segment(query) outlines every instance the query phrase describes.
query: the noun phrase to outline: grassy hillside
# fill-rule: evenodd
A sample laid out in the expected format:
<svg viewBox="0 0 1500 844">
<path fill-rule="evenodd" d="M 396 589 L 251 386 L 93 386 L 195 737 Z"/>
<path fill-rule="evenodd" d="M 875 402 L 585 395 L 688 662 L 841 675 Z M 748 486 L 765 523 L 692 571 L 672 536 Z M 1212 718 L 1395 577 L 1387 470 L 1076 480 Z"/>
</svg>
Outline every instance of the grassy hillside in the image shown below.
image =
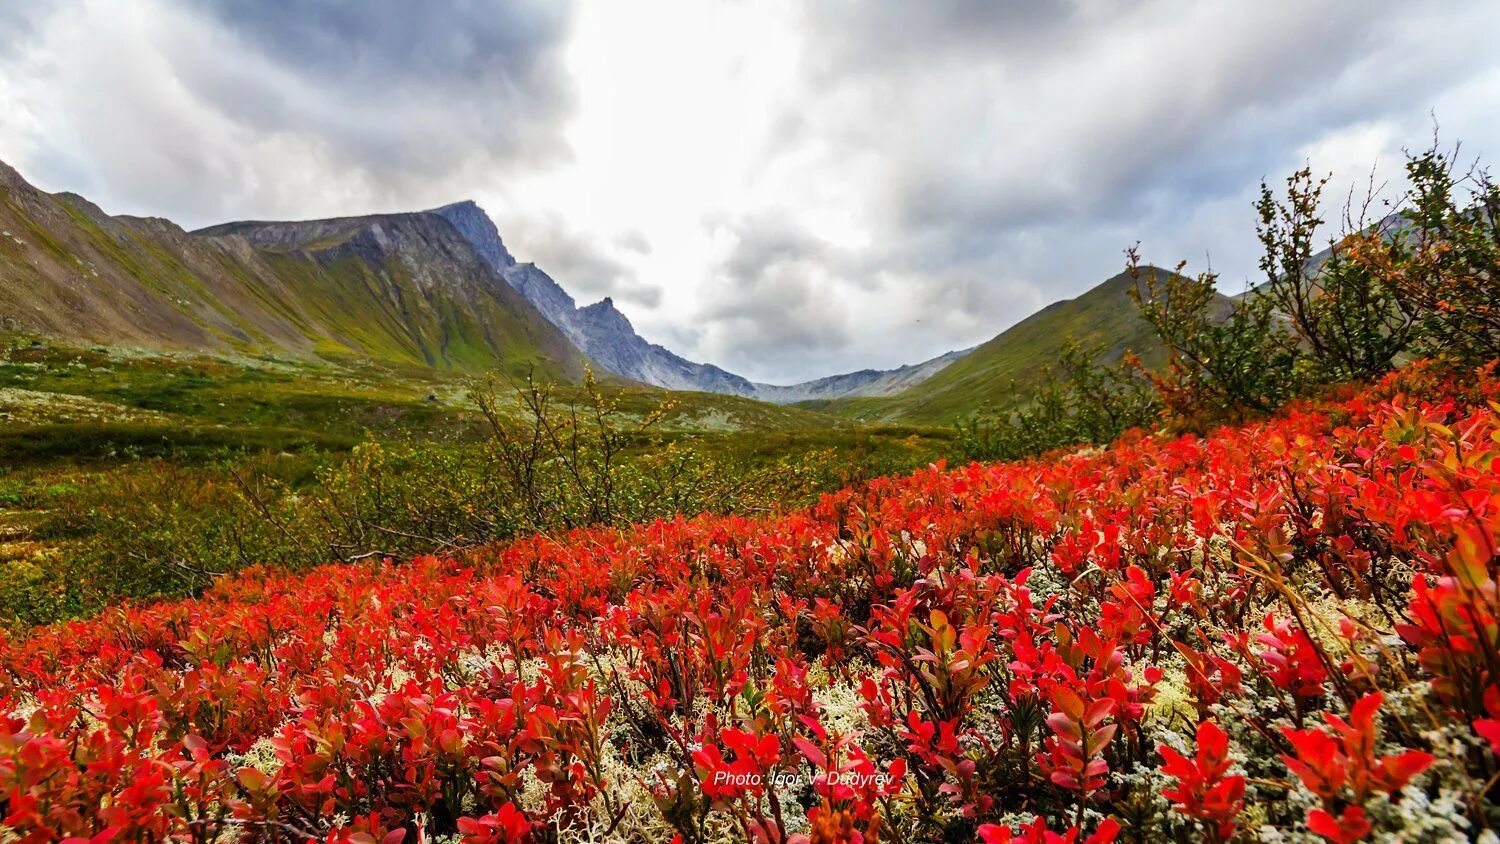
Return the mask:
<svg viewBox="0 0 1500 844">
<path fill-rule="evenodd" d="M 1137 353 L 1148 366 L 1162 363 L 1165 353 L 1149 324 L 1140 318 L 1129 294 L 1136 281 L 1123 272 L 1075 298 L 1053 304 L 1033 314 L 928 379 L 895 396 L 802 403 L 798 406 L 858 419 L 915 422 L 936 424 L 951 423 L 986 406 L 1004 408 L 1024 402 L 1030 385 L 1035 384 L 1046 366 L 1056 361 L 1068 340 L 1104 347 L 1103 363 L 1117 363 L 1128 350 Z"/>
<path fill-rule="evenodd" d="M 514 376 L 533 369 L 560 380 L 575 380 L 582 374 L 582 356 L 560 331 L 484 263 L 450 223 L 432 214 L 406 214 L 282 224 L 247 223 L 223 225 L 208 233 L 189 233 L 165 219 L 110 216 L 81 196 L 41 192 L 0 163 L 0 329 L 36 333 L 76 343 L 149 347 L 158 349 L 343 362 L 365 360 L 475 373 L 500 369 Z M 277 233 L 270 241 L 260 236 L 270 227 Z"/>
</svg>

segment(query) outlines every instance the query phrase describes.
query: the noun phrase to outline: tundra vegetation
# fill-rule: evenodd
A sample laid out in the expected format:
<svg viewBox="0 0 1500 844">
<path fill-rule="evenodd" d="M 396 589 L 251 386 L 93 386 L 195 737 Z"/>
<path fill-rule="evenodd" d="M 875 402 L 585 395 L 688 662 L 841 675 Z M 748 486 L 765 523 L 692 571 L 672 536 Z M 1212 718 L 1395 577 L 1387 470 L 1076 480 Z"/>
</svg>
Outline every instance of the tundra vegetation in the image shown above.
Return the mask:
<svg viewBox="0 0 1500 844">
<path fill-rule="evenodd" d="M 1259 202 L 1267 281 L 1215 313 L 1215 277 L 1140 273 L 1136 298 L 1169 354 L 1161 366 L 1099 364 L 1096 348 L 1073 346 L 1028 405 L 966 424 L 948 441 L 913 430 L 780 431 L 720 440 L 670 430 L 674 412 L 590 382 L 569 391 L 538 382 L 470 387 L 449 443 L 365 440 L 335 462 L 264 457 L 191 466 L 154 462 L 134 482 L 173 485 L 171 472 L 220 472 L 215 494 L 174 536 L 110 573 L 73 570 L 69 577 L 115 578 L 54 612 L 85 619 L 17 630 L 0 643 L 0 811 L 14 840 L 636 841 L 899 842 L 1494 841 L 1500 762 L 1500 420 L 1497 188 L 1437 148 L 1413 155 L 1400 216 L 1352 223 L 1317 253 L 1321 184 L 1304 171 Z M 103 486 L 86 519 L 190 496 Z M 170 520 L 135 514 L 108 536 Z M 42 572 L 18 589 L 69 589 Z M 948 448 L 974 460 L 932 460 Z"/>
</svg>

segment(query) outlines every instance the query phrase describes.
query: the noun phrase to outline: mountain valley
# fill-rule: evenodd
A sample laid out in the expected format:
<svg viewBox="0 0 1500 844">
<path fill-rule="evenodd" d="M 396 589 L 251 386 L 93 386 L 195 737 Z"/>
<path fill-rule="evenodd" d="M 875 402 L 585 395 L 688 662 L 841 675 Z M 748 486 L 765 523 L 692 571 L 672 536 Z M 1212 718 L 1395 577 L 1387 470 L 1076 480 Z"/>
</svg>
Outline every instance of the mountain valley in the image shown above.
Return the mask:
<svg viewBox="0 0 1500 844">
<path fill-rule="evenodd" d="M 472 200 L 419 212 L 317 220 L 229 222 L 189 232 L 164 219 L 109 215 L 77 194 L 46 194 L 0 164 L 0 272 L 8 281 L 0 292 L 3 327 L 74 343 L 133 346 L 215 354 L 279 355 L 302 361 L 329 363 L 359 361 L 459 373 L 535 374 L 575 384 L 588 363 L 599 375 L 625 384 L 753 399 L 857 419 L 946 424 L 982 408 L 1013 406 L 1070 339 L 1104 347 L 1106 363 L 1132 349 L 1150 364 L 1159 361 L 1162 349 L 1125 295 L 1132 281 L 1121 274 L 1076 298 L 1046 307 L 982 345 L 890 370 L 865 369 L 788 385 L 760 384 L 709 363 L 694 362 L 642 337 L 609 297 L 583 307 L 539 265 L 516 260 L 490 217 Z"/>
</svg>

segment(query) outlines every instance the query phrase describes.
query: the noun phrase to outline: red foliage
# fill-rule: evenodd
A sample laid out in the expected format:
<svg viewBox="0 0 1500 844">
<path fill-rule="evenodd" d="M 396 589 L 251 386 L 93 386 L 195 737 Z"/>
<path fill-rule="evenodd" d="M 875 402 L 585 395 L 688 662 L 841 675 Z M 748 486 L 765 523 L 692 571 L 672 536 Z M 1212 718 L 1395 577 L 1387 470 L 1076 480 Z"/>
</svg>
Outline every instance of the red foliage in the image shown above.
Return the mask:
<svg viewBox="0 0 1500 844">
<path fill-rule="evenodd" d="M 1165 762 L 1161 769 L 1164 774 L 1177 780 L 1177 787 L 1163 790 L 1163 795 L 1174 803 L 1177 811 L 1202 821 L 1213 840 L 1227 841 L 1232 838 L 1236 828 L 1235 818 L 1244 807 L 1245 777 L 1226 773 L 1230 767 L 1228 736 L 1212 720 L 1199 723 L 1196 733 L 1197 747 L 1194 757 L 1189 758 L 1167 746 L 1158 748 Z"/>
<path fill-rule="evenodd" d="M 1345 807 L 1337 818 L 1324 809 L 1315 809 L 1309 812 L 1307 822 L 1309 830 L 1338 844 L 1353 844 L 1362 840 L 1373 829 L 1366 819 L 1364 811 L 1361 807 L 1351 805 Z"/>
<path fill-rule="evenodd" d="M 530 825 L 524 816 L 512 803 L 505 803 L 498 811 L 476 818 L 459 818 L 458 829 L 465 844 L 523 844 L 531 840 Z"/>
<path fill-rule="evenodd" d="M 1117 815 L 1127 776 L 1151 765 L 1163 725 L 1145 716 L 1167 675 L 1186 685 L 1199 724 L 1192 756 L 1159 748 L 1168 801 L 1221 841 L 1234 834 L 1247 780 L 1230 773 L 1236 742 L 1276 742 L 1290 774 L 1324 803 L 1305 819 L 1310 830 L 1338 842 L 1368 834 L 1367 801 L 1398 793 L 1434 761 L 1426 751 L 1379 746 L 1380 691 L 1412 680 L 1433 684 L 1424 718 L 1461 725 L 1500 750 L 1500 627 L 1495 572 L 1500 520 L 1500 387 L 1490 373 L 1444 384 L 1426 367 L 1322 407 L 1292 407 L 1273 420 L 1200 438 L 1131 435 L 1108 450 L 1017 464 L 940 467 L 839 492 L 802 511 L 760 518 L 706 516 L 516 540 L 463 558 L 327 567 L 298 575 L 254 570 L 224 580 L 199 599 L 130 607 L 0 643 L 0 816 L 19 841 L 212 839 L 237 826 L 251 838 L 381 841 L 458 833 L 467 841 L 519 841 L 579 822 L 609 830 L 634 811 L 657 814 L 693 841 L 705 816 L 720 812 L 749 840 L 878 840 L 900 823 L 941 823 L 988 841 L 1108 843 L 1120 831 L 1116 820 L 1079 828 L 1092 811 Z M 858 694 L 863 730 L 835 733 L 813 677 L 847 680 Z M 1330 605 L 1355 599 L 1381 611 L 1357 618 L 1309 609 L 1292 585 Z M 624 765 L 633 765 L 655 806 L 622 806 Z M 1479 796 L 1497 761 L 1482 752 L 1451 761 L 1466 768 Z M 1423 733 L 1388 711 L 1384 724 L 1395 745 L 1420 745 Z M 992 823 L 1019 804 L 1039 818 L 1020 830 Z M 1276 731 L 1265 712 L 1324 727 Z M 1229 713 L 1246 713 L 1231 742 Z"/>
<path fill-rule="evenodd" d="M 1018 830 L 1009 827 L 992 824 L 982 825 L 978 830 L 979 839 L 986 844 L 1077 844 L 1081 832 L 1076 826 L 1063 833 L 1051 832 L 1043 819 L 1038 818 L 1031 824 Z M 1119 833 L 1119 823 L 1108 818 L 1095 832 L 1082 839 L 1082 844 L 1113 844 Z"/>
<path fill-rule="evenodd" d="M 1254 640 L 1265 648 L 1258 654 L 1264 665 L 1263 674 L 1279 688 L 1288 692 L 1300 702 L 1315 699 L 1322 695 L 1329 672 L 1321 660 L 1321 652 L 1300 626 L 1286 620 L 1278 620 L 1268 613 L 1264 620 L 1265 632 L 1257 635 Z"/>
<path fill-rule="evenodd" d="M 1334 732 L 1311 729 L 1285 731 L 1295 751 L 1295 756 L 1283 756 L 1289 767 L 1318 796 L 1332 800 L 1346 784 L 1353 793 L 1356 801 L 1361 803 L 1373 793 L 1393 794 L 1401 789 L 1416 775 L 1430 766 L 1434 757 L 1426 752 L 1409 750 L 1400 754 L 1377 757 L 1375 752 L 1376 738 L 1375 715 L 1384 699 L 1380 693 L 1372 693 L 1356 702 L 1347 721 L 1329 712 L 1323 715 Z"/>
</svg>

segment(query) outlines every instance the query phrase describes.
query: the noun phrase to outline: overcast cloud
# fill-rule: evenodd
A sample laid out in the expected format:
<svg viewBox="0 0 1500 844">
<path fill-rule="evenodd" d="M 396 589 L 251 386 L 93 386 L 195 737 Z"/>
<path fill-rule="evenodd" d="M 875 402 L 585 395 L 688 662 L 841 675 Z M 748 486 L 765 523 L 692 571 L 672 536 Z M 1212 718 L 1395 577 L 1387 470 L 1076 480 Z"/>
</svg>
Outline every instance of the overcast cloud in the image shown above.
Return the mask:
<svg viewBox="0 0 1500 844">
<path fill-rule="evenodd" d="M 545 268 L 584 304 L 609 294 L 647 338 L 761 381 L 786 382 L 869 366 L 891 367 L 980 342 L 1051 301 L 1076 295 L 1120 270 L 1122 248 L 1138 240 L 1151 261 L 1211 263 L 1235 290 L 1256 272 L 1251 202 L 1261 177 L 1278 179 L 1304 162 L 1336 173 L 1335 193 L 1369 175 L 1398 179 L 1402 148 L 1426 144 L 1435 112 L 1445 136 L 1491 158 L 1500 146 L 1500 56 L 1490 43 L 1500 28 L 1500 4 L 1489 2 L 919 2 L 676 0 L 495 3 L 215 0 L 48 0 L 0 7 L 0 157 L 45 189 L 80 191 L 112 212 L 168 216 L 191 228 L 230 219 L 308 217 L 422 208 L 473 197 L 493 215 L 512 252 Z"/>
</svg>

